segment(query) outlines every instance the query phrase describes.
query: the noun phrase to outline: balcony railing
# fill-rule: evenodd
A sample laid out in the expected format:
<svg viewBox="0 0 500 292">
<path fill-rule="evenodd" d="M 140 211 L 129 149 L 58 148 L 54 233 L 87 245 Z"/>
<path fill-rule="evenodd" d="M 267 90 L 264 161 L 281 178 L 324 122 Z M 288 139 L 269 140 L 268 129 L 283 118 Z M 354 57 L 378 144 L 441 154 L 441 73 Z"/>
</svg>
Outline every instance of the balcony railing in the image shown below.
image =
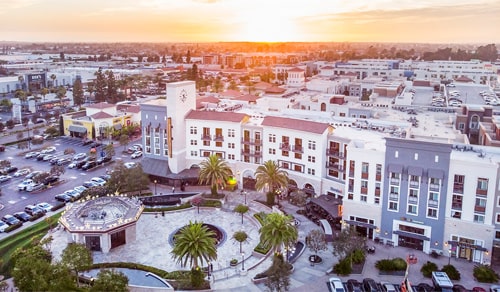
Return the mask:
<svg viewBox="0 0 500 292">
<path fill-rule="evenodd" d="M 438 184 L 431 184 L 433 183 L 429 184 L 429 189 L 432 191 L 439 191 L 440 187 L 440 185 Z"/>
<path fill-rule="evenodd" d="M 369 174 L 367 173 L 369 172 L 362 172 L 361 175 L 362 179 L 368 179 Z"/>
<path fill-rule="evenodd" d="M 477 206 L 477 204 L 474 208 L 474 211 L 480 213 L 485 213 L 485 207 L 483 206 Z"/>
<path fill-rule="evenodd" d="M 289 151 L 290 149 L 290 144 L 286 143 L 280 143 L 280 145 L 279 149 L 281 150 L 285 150 Z"/>
<path fill-rule="evenodd" d="M 337 162 L 327 162 L 326 165 L 327 168 L 330 169 L 336 170 L 342 172 L 344 171 L 344 169 L 342 165 L 341 165 Z"/>
<path fill-rule="evenodd" d="M 375 177 L 376 181 L 381 181 L 382 175 L 379 173 L 377 173 Z"/>
<path fill-rule="evenodd" d="M 394 201 L 398 201 L 399 199 L 399 194 L 396 194 L 393 193 L 389 194 L 389 200 Z"/>
<path fill-rule="evenodd" d="M 248 149 L 242 149 L 241 152 L 242 155 L 256 157 L 262 157 L 262 152 L 260 151 L 251 151 Z"/>
<path fill-rule="evenodd" d="M 343 159 L 344 157 L 344 153 L 339 151 L 339 149 L 328 149 L 327 148 L 326 153 L 327 156 L 331 156 Z"/>
<path fill-rule="evenodd" d="M 303 153 L 303 146 L 299 145 L 293 145 L 292 150 L 294 152 L 299 153 Z"/>
<path fill-rule="evenodd" d="M 452 203 L 452 209 L 461 210 L 462 210 L 462 203 Z"/>
<path fill-rule="evenodd" d="M 252 139 L 245 137 L 243 139 L 242 137 L 241 143 L 245 145 L 253 145 L 262 146 L 262 140 L 260 139 Z"/>
<path fill-rule="evenodd" d="M 361 194 L 367 194 L 368 192 L 368 188 L 366 187 L 361 187 Z"/>
<path fill-rule="evenodd" d="M 220 135 L 214 135 L 213 138 L 214 141 L 218 141 L 219 142 L 224 141 L 224 136 Z"/>
<path fill-rule="evenodd" d="M 487 190 L 483 189 L 476 189 L 476 193 L 477 195 L 486 196 L 487 194 Z"/>
<path fill-rule="evenodd" d="M 453 187 L 453 192 L 455 193 L 459 193 L 463 194 L 464 186 L 463 184 L 459 184 L 455 183 Z"/>
<path fill-rule="evenodd" d="M 412 188 L 419 188 L 419 182 L 417 181 L 409 181 L 409 186 Z"/>
<path fill-rule="evenodd" d="M 400 179 L 398 178 L 391 178 L 390 181 L 391 184 L 394 185 L 399 185 L 400 181 Z"/>
<path fill-rule="evenodd" d="M 432 200 L 428 200 L 428 206 L 433 207 L 437 207 L 438 205 L 438 201 Z"/>
<path fill-rule="evenodd" d="M 212 140 L 211 139 L 210 135 L 208 134 L 202 134 L 201 136 L 201 140 L 208 141 Z"/>
<path fill-rule="evenodd" d="M 413 204 L 417 204 L 418 202 L 418 197 L 408 197 L 408 202 Z"/>
</svg>

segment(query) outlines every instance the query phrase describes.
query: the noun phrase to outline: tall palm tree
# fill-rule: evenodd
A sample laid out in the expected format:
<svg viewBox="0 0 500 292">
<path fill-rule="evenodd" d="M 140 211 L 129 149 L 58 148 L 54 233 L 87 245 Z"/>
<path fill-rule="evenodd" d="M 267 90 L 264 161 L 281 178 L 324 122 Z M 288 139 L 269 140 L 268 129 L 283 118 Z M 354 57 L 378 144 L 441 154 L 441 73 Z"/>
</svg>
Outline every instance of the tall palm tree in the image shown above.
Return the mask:
<svg viewBox="0 0 500 292">
<path fill-rule="evenodd" d="M 281 250 L 282 246 L 290 246 L 294 244 L 297 240 L 298 236 L 298 232 L 293 221 L 291 216 L 290 216 L 275 212 L 267 215 L 263 225 L 259 230 L 260 236 L 260 242 L 265 246 L 270 246 L 272 250 L 281 255 Z"/>
<path fill-rule="evenodd" d="M 171 252 L 173 259 L 175 260 L 183 266 L 186 266 L 189 260 L 191 268 L 196 268 L 199 264 L 203 264 L 203 262 L 209 262 L 217 259 L 217 254 L 215 233 L 204 226 L 202 222 L 198 222 L 191 222 L 186 226 L 181 229 L 179 233 L 174 236 L 174 246 Z"/>
<path fill-rule="evenodd" d="M 211 184 L 211 194 L 215 196 L 217 194 L 219 187 L 225 187 L 227 182 L 228 178 L 232 176 L 232 171 L 226 162 L 216 155 L 211 155 L 204 161 L 200 162 L 199 182 L 203 184 Z"/>
<path fill-rule="evenodd" d="M 265 164 L 259 166 L 256 170 L 256 181 L 255 188 L 259 191 L 266 190 L 274 195 L 277 190 L 287 187 L 288 183 L 288 174 L 285 170 L 281 169 L 279 165 L 275 161 L 269 160 L 263 163 Z"/>
</svg>

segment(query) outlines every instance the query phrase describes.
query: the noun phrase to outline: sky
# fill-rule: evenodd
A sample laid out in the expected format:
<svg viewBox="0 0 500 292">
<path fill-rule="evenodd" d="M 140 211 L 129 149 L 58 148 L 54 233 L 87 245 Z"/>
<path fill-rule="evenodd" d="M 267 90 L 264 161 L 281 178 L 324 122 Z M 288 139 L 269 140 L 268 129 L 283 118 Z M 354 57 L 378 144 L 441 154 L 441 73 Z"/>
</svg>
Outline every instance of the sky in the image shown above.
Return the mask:
<svg viewBox="0 0 500 292">
<path fill-rule="evenodd" d="M 0 0 L 0 41 L 57 42 L 219 42 L 240 41 L 263 42 L 396 42 L 419 43 L 500 43 L 500 0 L 280 0 L 72 0 Z"/>
</svg>

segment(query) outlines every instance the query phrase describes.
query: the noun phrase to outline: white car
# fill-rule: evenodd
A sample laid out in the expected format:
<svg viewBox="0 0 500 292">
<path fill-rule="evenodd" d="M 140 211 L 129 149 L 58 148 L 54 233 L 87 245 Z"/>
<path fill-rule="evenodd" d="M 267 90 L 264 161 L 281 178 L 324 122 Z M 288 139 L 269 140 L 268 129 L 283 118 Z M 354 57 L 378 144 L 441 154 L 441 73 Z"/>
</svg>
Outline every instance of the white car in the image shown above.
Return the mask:
<svg viewBox="0 0 500 292">
<path fill-rule="evenodd" d="M 13 176 L 16 177 L 28 175 L 31 172 L 30 169 L 24 168 L 26 169 L 21 169 L 14 173 Z"/>
<path fill-rule="evenodd" d="M 78 163 L 75 162 L 73 162 L 69 164 L 68 167 L 69 168 L 71 169 L 76 168 L 76 164 Z"/>
<path fill-rule="evenodd" d="M 27 187 L 33 187 L 37 184 L 31 179 L 26 179 L 23 181 L 17 186 L 19 191 L 25 191 L 29 188 Z"/>
<path fill-rule="evenodd" d="M 132 159 L 138 158 L 142 156 L 143 154 L 143 152 L 141 151 L 135 151 L 131 156 Z"/>
<path fill-rule="evenodd" d="M 137 166 L 137 163 L 133 162 L 128 162 L 124 163 L 124 166 L 128 169 L 132 168 Z"/>
<path fill-rule="evenodd" d="M 0 182 L 5 182 L 11 179 L 12 177 L 8 175 L 0 175 Z"/>
<path fill-rule="evenodd" d="M 50 204 L 45 202 L 43 202 L 36 205 L 40 208 L 46 213 L 51 211 L 53 207 L 54 206 Z"/>
<path fill-rule="evenodd" d="M 100 186 L 104 186 L 106 183 L 107 182 L 103 179 L 99 177 L 94 177 L 90 179 L 92 180 L 91 181 L 96 183 L 96 184 Z"/>
<path fill-rule="evenodd" d="M 10 226 L 2 221 L 0 221 L 0 232 L 3 232 Z"/>
<path fill-rule="evenodd" d="M 394 285 L 390 283 L 386 282 L 381 282 L 382 291 L 385 292 L 397 292 L 397 291 Z"/>
<path fill-rule="evenodd" d="M 330 277 L 332 278 L 329 278 L 329 285 L 332 292 L 345 292 L 345 290 L 342 281 L 338 278 L 334 277 Z"/>
<path fill-rule="evenodd" d="M 49 147 L 48 147 L 42 150 L 41 153 L 45 154 L 52 153 L 56 151 L 56 147 L 52 146 L 51 146 Z"/>
<path fill-rule="evenodd" d="M 73 189 L 71 190 L 64 191 L 64 195 L 65 194 L 73 198 L 77 198 L 79 197 L 81 193 Z"/>
<path fill-rule="evenodd" d="M 85 153 L 79 153 L 73 156 L 73 161 L 77 161 L 83 159 L 87 157 L 87 154 Z"/>
<path fill-rule="evenodd" d="M 87 190 L 87 188 L 83 186 L 78 186 L 73 189 L 73 190 L 78 193 L 80 194 L 84 192 L 83 191 Z"/>
</svg>

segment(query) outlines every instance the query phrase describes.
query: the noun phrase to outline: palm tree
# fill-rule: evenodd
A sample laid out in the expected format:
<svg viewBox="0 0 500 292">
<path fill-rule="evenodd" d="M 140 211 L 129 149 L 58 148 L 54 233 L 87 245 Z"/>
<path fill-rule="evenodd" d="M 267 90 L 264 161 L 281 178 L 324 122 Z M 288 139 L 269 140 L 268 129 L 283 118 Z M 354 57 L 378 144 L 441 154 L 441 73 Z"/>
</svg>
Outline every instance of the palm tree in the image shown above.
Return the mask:
<svg viewBox="0 0 500 292">
<path fill-rule="evenodd" d="M 217 195 L 219 187 L 225 187 L 227 179 L 232 176 L 232 171 L 225 161 L 216 155 L 211 155 L 204 161 L 200 162 L 199 182 L 202 184 L 211 184 L 211 193 L 213 196 Z"/>
<path fill-rule="evenodd" d="M 58 77 L 54 74 L 52 74 L 51 73 L 50 78 L 52 81 L 52 88 L 56 87 L 55 86 L 55 81 L 57 78 Z"/>
<path fill-rule="evenodd" d="M 287 187 L 288 183 L 288 173 L 280 168 L 280 167 L 275 161 L 269 160 L 260 166 L 256 170 L 256 181 L 255 188 L 259 191 L 266 190 L 274 195 L 277 190 Z"/>
<path fill-rule="evenodd" d="M 233 234 L 232 239 L 239 243 L 240 247 L 240 255 L 242 252 L 242 243 L 247 241 L 248 237 L 248 234 L 244 231 L 237 231 Z"/>
<path fill-rule="evenodd" d="M 281 248 L 283 245 L 290 246 L 296 242 L 298 237 L 298 232 L 295 226 L 291 216 L 285 215 L 277 212 L 275 213 L 271 213 L 267 215 L 263 225 L 259 230 L 260 234 L 260 242 L 265 246 L 270 246 L 272 250 L 281 255 Z"/>
<path fill-rule="evenodd" d="M 199 263 L 203 265 L 203 262 L 209 262 L 217 259 L 217 254 L 215 233 L 204 226 L 202 222 L 197 222 L 191 222 L 180 230 L 179 233 L 174 236 L 174 246 L 171 252 L 173 258 L 184 267 L 187 264 L 188 260 L 192 269 L 198 267 Z"/>
<path fill-rule="evenodd" d="M 40 93 L 43 97 L 43 101 L 45 101 L 45 99 L 46 95 L 50 92 L 49 91 L 48 89 L 44 87 L 44 88 L 41 89 Z"/>
</svg>

